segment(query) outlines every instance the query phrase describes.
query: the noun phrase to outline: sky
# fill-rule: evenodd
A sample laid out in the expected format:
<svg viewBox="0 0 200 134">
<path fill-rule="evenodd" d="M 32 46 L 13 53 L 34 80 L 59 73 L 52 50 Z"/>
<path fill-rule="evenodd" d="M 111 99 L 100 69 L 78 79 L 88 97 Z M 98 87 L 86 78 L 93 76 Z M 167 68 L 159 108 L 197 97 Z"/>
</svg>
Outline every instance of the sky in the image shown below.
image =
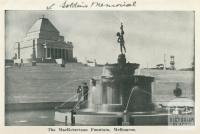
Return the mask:
<svg viewBox="0 0 200 134">
<path fill-rule="evenodd" d="M 86 59 L 96 59 L 97 63 L 103 64 L 106 63 L 116 63 L 118 55 L 120 54 L 120 46 L 117 42 L 116 32 L 120 32 L 120 25 L 123 21 L 125 36 L 124 34 L 125 44 L 127 51 L 126 55 L 127 61 L 134 63 L 139 63 L 141 67 L 155 67 L 156 65 L 164 62 L 164 53 L 166 56 L 167 64 L 169 67 L 170 55 L 175 55 L 175 64 L 176 68 L 181 68 L 190 67 L 194 57 L 194 12 L 190 11 L 97 11 L 93 10 L 87 11 L 39 11 L 16 11 L 6 11 L 5 19 L 6 51 L 6 58 L 11 58 L 13 54 L 14 43 L 23 39 L 30 28 L 42 15 L 49 19 L 65 38 L 65 41 L 72 41 L 74 46 L 74 56 L 77 57 L 78 61 L 83 61 Z"/>
</svg>

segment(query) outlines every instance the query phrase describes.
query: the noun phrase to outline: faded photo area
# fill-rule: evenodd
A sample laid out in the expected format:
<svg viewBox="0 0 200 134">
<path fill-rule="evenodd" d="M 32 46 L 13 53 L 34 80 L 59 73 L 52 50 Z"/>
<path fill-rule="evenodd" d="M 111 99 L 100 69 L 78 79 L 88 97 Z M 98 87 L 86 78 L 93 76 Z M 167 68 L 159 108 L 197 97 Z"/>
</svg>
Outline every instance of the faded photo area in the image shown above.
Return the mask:
<svg viewBox="0 0 200 134">
<path fill-rule="evenodd" d="M 7 10 L 5 13 L 5 46 L 6 50 L 5 63 L 5 126 L 56 126 L 60 125 L 65 126 L 194 126 L 195 95 L 194 76 L 195 70 L 194 65 L 195 27 L 195 12 L 191 11 L 85 11 L 21 11 Z"/>
</svg>

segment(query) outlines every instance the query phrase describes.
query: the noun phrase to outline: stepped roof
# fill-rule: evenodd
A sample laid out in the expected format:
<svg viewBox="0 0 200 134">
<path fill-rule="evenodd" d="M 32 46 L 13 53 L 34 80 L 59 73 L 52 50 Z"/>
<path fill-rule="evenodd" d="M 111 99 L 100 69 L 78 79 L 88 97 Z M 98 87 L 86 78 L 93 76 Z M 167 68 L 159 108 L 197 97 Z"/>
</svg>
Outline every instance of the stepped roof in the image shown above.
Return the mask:
<svg viewBox="0 0 200 134">
<path fill-rule="evenodd" d="M 29 30 L 28 33 L 30 33 L 40 31 L 52 32 L 59 33 L 59 32 L 56 28 L 49 20 L 50 19 L 45 18 L 41 18 L 37 20 L 32 26 Z"/>
</svg>

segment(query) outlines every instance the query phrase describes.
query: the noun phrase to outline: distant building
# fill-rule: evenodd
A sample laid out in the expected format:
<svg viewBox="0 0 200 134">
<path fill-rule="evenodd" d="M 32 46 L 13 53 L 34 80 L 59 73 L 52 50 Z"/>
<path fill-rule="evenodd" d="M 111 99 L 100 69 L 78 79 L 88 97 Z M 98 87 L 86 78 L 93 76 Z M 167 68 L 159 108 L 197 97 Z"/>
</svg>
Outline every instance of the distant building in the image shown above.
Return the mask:
<svg viewBox="0 0 200 134">
<path fill-rule="evenodd" d="M 32 62 L 30 61 L 35 60 L 38 62 L 52 62 L 56 60 L 54 59 L 58 59 L 62 58 L 65 61 L 73 61 L 73 46 L 72 42 L 65 42 L 64 40 L 64 36 L 61 36 L 59 32 L 55 27 L 49 20 L 49 19 L 43 17 L 37 20 L 28 31 L 26 37 L 19 42 L 17 42 L 14 48 L 14 54 L 16 59 L 23 59 L 25 63 L 26 62 Z"/>
<path fill-rule="evenodd" d="M 157 63 L 156 68 L 150 68 L 153 69 L 166 70 L 176 70 L 175 66 L 175 62 L 174 58 L 176 58 L 174 56 L 170 56 L 170 67 L 166 67 L 166 63 L 165 54 L 164 57 L 164 64 L 158 64 Z"/>
<path fill-rule="evenodd" d="M 157 64 L 156 66 L 156 70 L 157 69 L 163 70 L 164 68 L 164 64 Z"/>
<path fill-rule="evenodd" d="M 175 57 L 174 56 L 170 56 L 170 70 L 175 70 L 175 63 L 174 59 Z"/>
<path fill-rule="evenodd" d="M 88 60 L 87 59 L 86 64 L 89 66 L 95 67 L 97 65 L 96 60 L 92 61 Z"/>
</svg>

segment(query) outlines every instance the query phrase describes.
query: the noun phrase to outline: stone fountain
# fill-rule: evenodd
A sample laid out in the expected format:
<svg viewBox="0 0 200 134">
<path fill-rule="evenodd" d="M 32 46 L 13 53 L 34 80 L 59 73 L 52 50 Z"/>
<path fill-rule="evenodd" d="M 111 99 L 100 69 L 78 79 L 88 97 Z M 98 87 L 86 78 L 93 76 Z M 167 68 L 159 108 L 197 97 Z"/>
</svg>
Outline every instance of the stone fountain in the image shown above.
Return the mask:
<svg viewBox="0 0 200 134">
<path fill-rule="evenodd" d="M 132 125 L 136 123 L 134 119 L 134 116 L 139 114 L 141 116 L 146 115 L 150 115 L 154 109 L 152 102 L 152 94 L 151 96 L 152 90 L 151 85 L 154 79 L 153 77 L 137 75 L 135 75 L 135 71 L 140 65 L 136 63 L 130 63 L 126 61 L 126 55 L 125 57 L 126 47 L 125 49 L 123 34 L 124 36 L 123 26 L 121 23 L 121 33 L 117 33 L 118 38 L 118 42 L 120 45 L 121 54 L 118 55 L 117 63 L 113 64 L 104 64 L 102 75 L 97 78 L 93 78 L 90 83 L 88 102 L 82 105 L 80 105 L 80 109 L 76 110 L 76 114 L 67 116 L 67 123 L 73 118 L 75 125 L 123 125 L 124 119 L 124 115 L 129 115 L 128 121 L 128 125 Z"/>
<path fill-rule="evenodd" d="M 90 86 L 89 100 L 88 104 L 83 111 L 99 112 L 103 113 L 112 112 L 122 112 L 125 110 L 128 112 L 140 112 L 149 111 L 153 110 L 152 104 L 151 87 L 151 83 L 153 82 L 153 78 L 151 77 L 144 76 L 134 75 L 135 71 L 139 66 L 139 64 L 133 63 L 126 63 L 126 59 L 124 54 L 120 54 L 118 57 L 118 63 L 114 64 L 107 64 L 104 66 L 102 75 L 98 78 L 93 78 L 94 81 L 95 79 L 96 85 L 93 85 L 91 81 Z M 128 101 L 129 98 L 129 103 Z"/>
</svg>

